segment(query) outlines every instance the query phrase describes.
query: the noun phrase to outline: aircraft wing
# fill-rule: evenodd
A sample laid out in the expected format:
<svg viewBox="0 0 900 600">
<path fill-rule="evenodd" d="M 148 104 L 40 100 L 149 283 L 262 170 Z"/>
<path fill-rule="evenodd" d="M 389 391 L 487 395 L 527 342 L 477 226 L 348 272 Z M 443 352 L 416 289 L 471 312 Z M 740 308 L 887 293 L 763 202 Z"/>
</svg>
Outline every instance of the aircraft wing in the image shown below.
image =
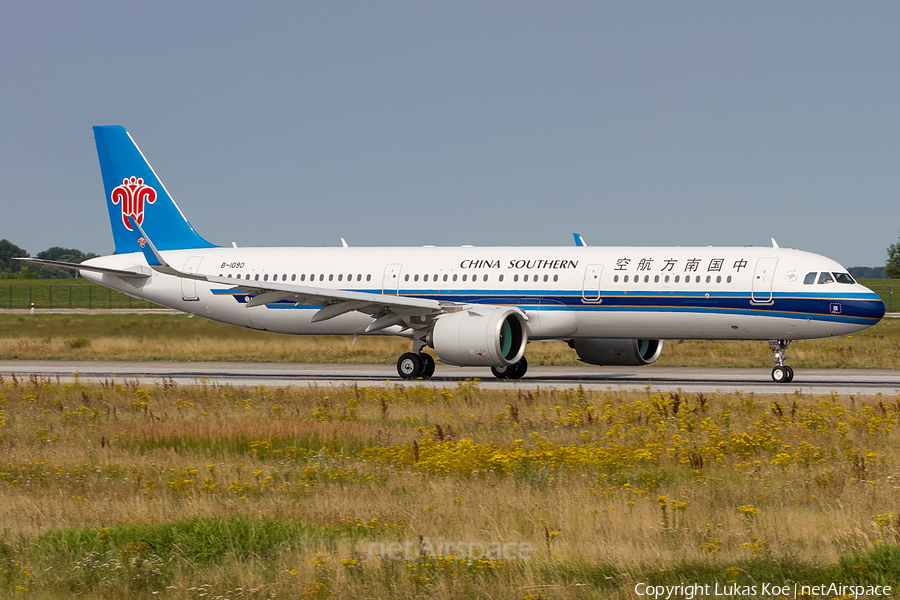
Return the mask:
<svg viewBox="0 0 900 600">
<path fill-rule="evenodd" d="M 34 258 L 14 257 L 14 259 L 34 263 L 95 272 L 110 274 L 126 278 L 149 278 L 151 275 L 147 267 L 140 265 L 136 265 L 130 270 L 103 267 L 58 261 Z"/>
<path fill-rule="evenodd" d="M 247 309 L 287 300 L 300 304 L 322 305 L 321 309 L 310 319 L 310 323 L 321 322 L 352 311 L 358 311 L 373 316 L 376 320 L 367 328 L 367 332 L 376 331 L 395 325 L 412 326 L 412 317 L 425 317 L 419 325 L 424 325 L 430 317 L 437 316 L 458 303 L 442 303 L 437 300 L 324 288 L 283 283 L 243 280 L 179 271 L 167 263 L 138 223 L 129 216 L 135 232 L 139 232 L 143 239 L 142 250 L 151 268 L 165 274 L 229 286 L 234 289 L 245 290 L 251 295 L 246 304 Z"/>
</svg>

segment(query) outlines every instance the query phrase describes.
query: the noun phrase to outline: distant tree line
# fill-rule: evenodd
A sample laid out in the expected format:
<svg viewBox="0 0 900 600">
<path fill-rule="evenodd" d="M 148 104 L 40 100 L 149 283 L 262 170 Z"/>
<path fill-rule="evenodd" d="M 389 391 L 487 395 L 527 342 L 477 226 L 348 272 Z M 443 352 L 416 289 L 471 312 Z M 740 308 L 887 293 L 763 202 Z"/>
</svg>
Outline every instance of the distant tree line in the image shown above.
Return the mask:
<svg viewBox="0 0 900 600">
<path fill-rule="evenodd" d="M 76 274 L 75 270 L 46 265 L 40 265 L 14 260 L 15 257 L 29 257 L 28 253 L 23 249 L 3 238 L 0 242 L 0 279 L 65 279 L 74 278 Z M 79 263 L 99 255 L 92 253 L 85 253 L 77 249 L 58 247 L 52 247 L 37 254 L 36 258 L 66 262 Z"/>
<path fill-rule="evenodd" d="M 865 267 L 857 266 L 848 268 L 849 273 L 853 276 L 854 279 L 883 279 L 887 277 L 885 267 Z"/>
</svg>

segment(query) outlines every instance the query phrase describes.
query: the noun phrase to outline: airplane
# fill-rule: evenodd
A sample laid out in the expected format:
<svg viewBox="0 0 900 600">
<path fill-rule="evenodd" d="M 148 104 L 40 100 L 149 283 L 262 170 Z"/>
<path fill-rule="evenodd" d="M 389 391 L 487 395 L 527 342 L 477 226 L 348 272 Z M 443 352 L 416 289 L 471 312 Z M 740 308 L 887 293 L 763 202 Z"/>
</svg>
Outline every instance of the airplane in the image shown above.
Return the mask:
<svg viewBox="0 0 900 600">
<path fill-rule="evenodd" d="M 201 237 L 190 224 L 132 138 L 123 126 L 93 127 L 116 253 L 76 264 L 30 258 L 22 260 L 77 269 L 83 277 L 133 297 L 215 321 L 256 330 L 295 335 L 385 335 L 406 337 L 413 347 L 397 359 L 397 372 L 402 379 L 431 378 L 436 362 L 427 347 L 446 365 L 489 367 L 496 378 L 519 380 L 527 371 L 526 346 L 530 340 L 564 340 L 587 365 L 652 365 L 661 355 L 665 340 L 767 340 L 775 362 L 771 380 L 784 384 L 794 379 L 785 352 L 791 341 L 849 335 L 873 326 L 883 318 L 886 308 L 878 295 L 856 282 L 842 265 L 824 256 L 778 246 L 773 238 L 771 247 L 607 247 L 587 245 L 580 234 L 575 234 L 575 247 L 351 247 L 342 239 L 341 247 L 258 247 L 218 246 Z"/>
</svg>

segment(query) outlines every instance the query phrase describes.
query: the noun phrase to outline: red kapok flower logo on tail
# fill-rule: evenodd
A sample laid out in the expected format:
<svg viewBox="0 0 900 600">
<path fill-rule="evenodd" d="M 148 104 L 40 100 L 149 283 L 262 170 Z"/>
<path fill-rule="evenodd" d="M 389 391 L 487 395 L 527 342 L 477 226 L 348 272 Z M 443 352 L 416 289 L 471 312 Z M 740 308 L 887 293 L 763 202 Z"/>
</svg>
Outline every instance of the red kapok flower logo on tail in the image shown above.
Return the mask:
<svg viewBox="0 0 900 600">
<path fill-rule="evenodd" d="M 115 188 L 111 194 L 112 204 L 122 204 L 122 219 L 126 228 L 131 232 L 132 228 L 127 217 L 132 216 L 138 225 L 143 225 L 145 203 L 155 203 L 158 194 L 155 189 L 144 184 L 143 179 L 132 177 L 123 180 L 123 184 Z"/>
</svg>

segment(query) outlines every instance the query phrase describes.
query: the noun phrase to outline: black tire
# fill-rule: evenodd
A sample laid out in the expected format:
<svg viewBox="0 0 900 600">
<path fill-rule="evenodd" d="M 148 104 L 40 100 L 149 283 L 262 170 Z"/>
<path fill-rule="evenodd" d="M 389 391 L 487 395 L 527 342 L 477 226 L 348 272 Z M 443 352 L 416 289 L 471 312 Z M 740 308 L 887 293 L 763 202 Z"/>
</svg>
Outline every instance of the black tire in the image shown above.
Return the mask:
<svg viewBox="0 0 900 600">
<path fill-rule="evenodd" d="M 436 366 L 436 362 L 434 358 L 429 354 L 425 353 L 421 353 L 419 356 L 423 364 L 423 367 L 420 376 L 424 379 L 430 379 L 433 375 L 435 371 Z"/>
<path fill-rule="evenodd" d="M 786 367 L 774 367 L 771 374 L 773 380 L 777 383 L 786 383 L 789 381 L 788 376 L 789 372 Z"/>
<path fill-rule="evenodd" d="M 528 365 L 526 358 L 523 356 L 517 363 L 510 368 L 511 372 L 508 376 L 511 379 L 520 379 L 524 376 L 527 371 Z"/>
<path fill-rule="evenodd" d="M 497 367 L 491 367 L 491 371 L 494 376 L 499 379 L 504 380 L 510 379 L 511 375 L 510 375 L 515 365 L 511 366 Z"/>
<path fill-rule="evenodd" d="M 786 366 L 784 367 L 787 372 L 787 376 L 784 383 L 788 383 L 792 381 L 794 377 L 794 371 L 790 366 Z"/>
<path fill-rule="evenodd" d="M 398 359 L 397 370 L 401 378 L 406 379 L 413 379 L 420 376 L 424 367 L 423 361 L 418 354 L 409 352 L 404 354 Z"/>
</svg>

